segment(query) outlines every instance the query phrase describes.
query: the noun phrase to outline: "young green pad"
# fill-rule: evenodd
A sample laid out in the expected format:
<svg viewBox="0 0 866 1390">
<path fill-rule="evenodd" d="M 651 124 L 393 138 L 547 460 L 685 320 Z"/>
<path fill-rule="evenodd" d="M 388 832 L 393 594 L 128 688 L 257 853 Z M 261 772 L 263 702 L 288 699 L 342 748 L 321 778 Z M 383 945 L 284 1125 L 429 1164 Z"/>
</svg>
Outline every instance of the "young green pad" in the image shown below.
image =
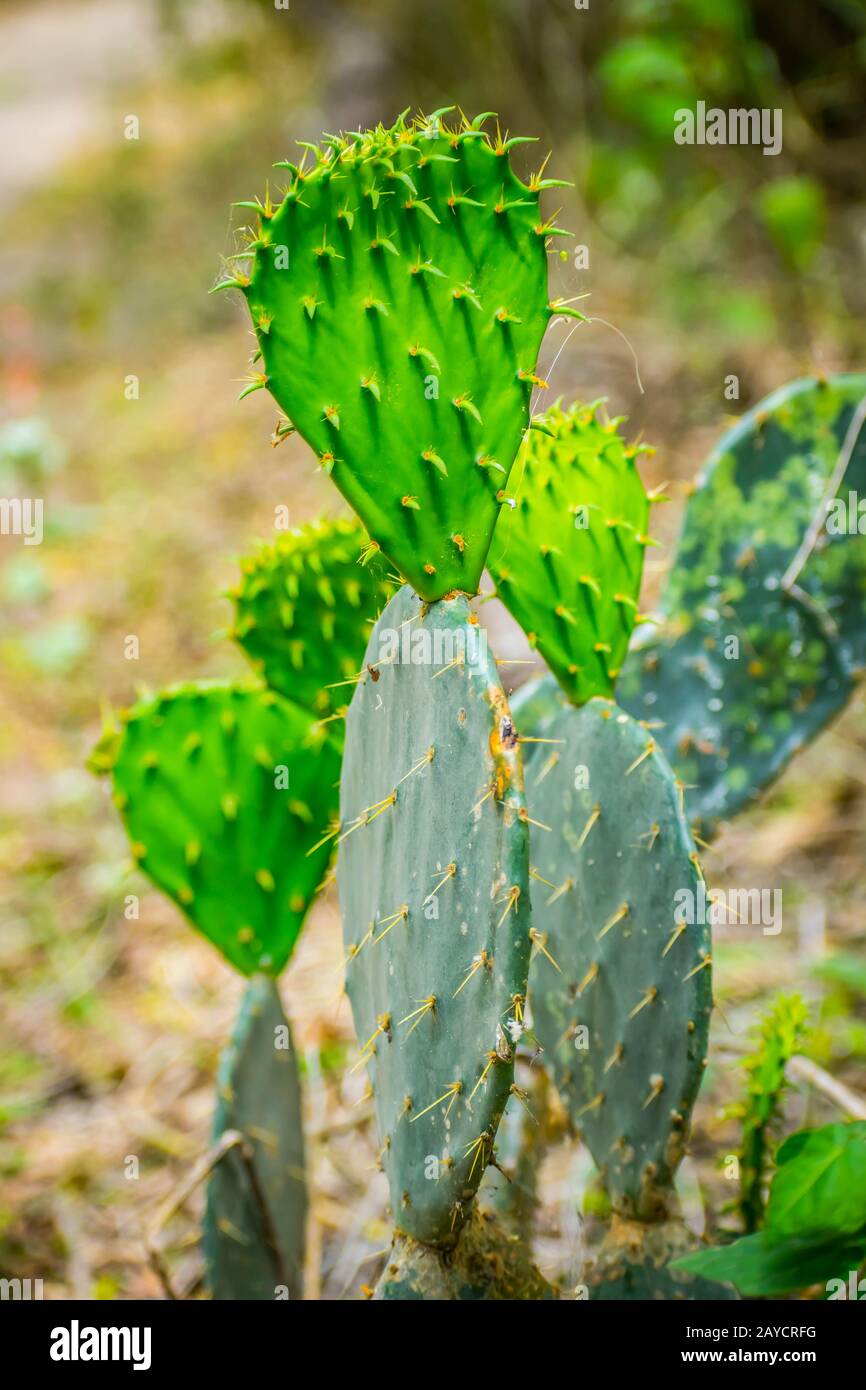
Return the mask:
<svg viewBox="0 0 866 1390">
<path fill-rule="evenodd" d="M 112 774 L 115 800 L 127 828 L 136 862 L 241 973 L 277 975 L 288 960 L 327 863 L 330 847 L 315 844 L 330 813 L 340 766 L 339 750 L 310 714 L 271 691 L 246 686 L 192 684 L 175 687 L 141 703 L 121 716 L 121 726 L 106 731 L 91 764 Z"/>
<path fill-rule="evenodd" d="M 248 984 L 232 1037 L 222 1056 L 218 1081 L 218 1101 L 213 1130 L 214 1143 L 228 1131 L 240 1132 L 248 1149 L 244 1157 L 235 1147 L 228 1150 L 214 1169 L 209 1180 L 204 1225 L 204 1244 L 208 1286 L 214 1299 L 273 1300 L 280 1297 L 301 1298 L 303 1294 L 304 1241 L 307 1203 L 305 1183 L 300 1081 L 291 1034 L 274 980 L 258 975 Z"/>
<path fill-rule="evenodd" d="M 432 601 L 454 591 L 476 592 L 501 502 L 500 497 L 528 421 L 538 350 L 550 315 L 571 312 L 547 301 L 547 240 L 558 232 L 539 212 L 540 190 L 553 182 L 536 176 L 526 185 L 511 169 L 509 148 L 520 141 L 488 137 L 479 121 L 448 126 L 439 114 L 333 138 L 308 149 L 298 167 L 287 162 L 288 184 L 280 205 L 253 203 L 261 224 L 249 243 L 250 272 L 223 283 L 241 288 L 249 305 L 264 370 L 250 385 L 267 386 L 380 547 L 420 595 Z"/>
<path fill-rule="evenodd" d="M 565 704 L 528 733 L 553 742 L 528 743 L 527 792 L 531 813 L 552 827 L 534 843 L 533 924 L 559 969 L 537 954 L 529 987 L 534 1026 L 564 1101 L 604 1177 L 615 1210 L 626 1216 L 650 1220 L 666 1214 L 704 1064 L 711 1007 L 710 946 L 702 878 L 674 777 L 649 732 L 608 701 L 596 698 L 578 711 Z M 522 725 L 519 703 L 514 716 Z"/>
<path fill-rule="evenodd" d="M 488 562 L 499 596 L 544 657 L 573 703 L 580 705 L 594 695 L 611 696 L 635 623 L 647 534 L 650 503 L 636 465 L 638 454 L 653 451 L 644 446 L 627 445 L 617 429 L 620 420 L 609 420 L 597 406 L 574 405 L 568 413 L 555 406 L 540 419 L 544 429 L 530 432 L 511 481 L 517 504 L 501 513 Z"/>
<path fill-rule="evenodd" d="M 281 535 L 275 542 L 264 544 L 241 563 L 241 581 L 231 593 L 237 611 L 232 634 L 271 688 L 321 717 L 328 718 L 348 704 L 349 681 L 359 670 L 372 624 L 395 588 L 386 578 L 386 565 L 380 556 L 373 556 L 366 565 L 358 563 L 368 537 L 355 519 L 322 519 Z"/>
<path fill-rule="evenodd" d="M 483 634 L 462 595 L 426 608 L 407 586 L 392 599 L 376 626 L 365 657 L 369 676 L 357 687 L 347 718 L 337 873 L 347 956 L 347 986 L 362 1055 L 369 1068 L 395 1222 L 401 1232 L 433 1246 L 453 1244 L 491 1155 L 496 1129 L 513 1083 L 513 1048 L 508 1022 L 522 1016 L 531 945 L 528 880 L 528 829 L 517 741 L 495 664 L 487 655 Z"/>
<path fill-rule="evenodd" d="M 625 666 L 617 698 L 636 717 L 661 721 L 657 736 L 680 776 L 691 789 L 687 801 L 704 834 L 757 796 L 782 771 L 788 760 L 844 706 L 866 660 L 866 551 L 849 498 L 866 495 L 866 375 L 796 381 L 753 408 L 717 445 L 691 499 L 674 566 L 663 598 L 661 630 L 634 649 Z"/>
</svg>

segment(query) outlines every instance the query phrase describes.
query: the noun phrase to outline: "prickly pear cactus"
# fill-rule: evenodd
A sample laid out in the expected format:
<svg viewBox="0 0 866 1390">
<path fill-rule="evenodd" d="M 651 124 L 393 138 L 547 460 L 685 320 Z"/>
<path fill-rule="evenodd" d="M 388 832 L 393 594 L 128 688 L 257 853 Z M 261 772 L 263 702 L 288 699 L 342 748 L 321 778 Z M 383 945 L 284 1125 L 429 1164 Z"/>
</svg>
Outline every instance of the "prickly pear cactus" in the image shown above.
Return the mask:
<svg viewBox="0 0 866 1390">
<path fill-rule="evenodd" d="M 850 529 L 850 495 L 866 496 L 866 375 L 794 382 L 762 402 L 719 442 L 690 501 L 676 559 L 663 600 L 661 630 L 634 648 L 624 668 L 617 699 L 637 717 L 658 722 L 657 738 L 688 788 L 688 809 L 704 835 L 756 797 L 845 704 L 866 660 L 866 548 L 856 528 Z"/>
<path fill-rule="evenodd" d="M 264 544 L 241 563 L 241 580 L 231 594 L 237 612 L 231 635 L 239 643 L 269 687 L 321 717 L 329 718 L 348 703 L 348 681 L 358 672 L 373 622 L 395 589 L 386 578 L 386 567 L 381 557 L 372 556 L 366 566 L 358 563 L 368 537 L 356 520 L 323 518 L 281 535 L 275 542 Z"/>
<path fill-rule="evenodd" d="M 637 456 L 654 451 L 644 446 L 628 445 L 618 431 L 619 420 L 609 420 L 599 404 L 574 406 L 566 413 L 558 405 L 545 412 L 527 439 L 512 484 L 516 505 L 502 509 L 488 563 L 498 594 L 542 655 L 575 705 L 595 695 L 611 696 L 638 614 L 637 606 L 646 545 L 650 502 L 637 469 Z"/>
<path fill-rule="evenodd" d="M 280 201 L 241 203 L 259 215 L 247 248 L 249 270 L 222 282 L 244 292 L 263 360 L 248 389 L 266 385 L 367 528 L 373 545 L 384 551 L 419 594 L 430 601 L 455 591 L 476 592 L 508 475 L 528 421 L 538 350 L 550 315 L 574 312 L 548 302 L 546 248 L 558 230 L 539 212 L 540 191 L 554 182 L 537 175 L 524 184 L 511 169 L 509 150 L 521 140 L 487 136 L 481 119 L 446 125 L 447 108 L 428 118 L 399 118 L 392 127 L 325 138 L 319 146 L 307 145 L 298 165 L 285 161 L 287 185 Z"/>
<path fill-rule="evenodd" d="M 248 1146 L 246 1159 L 234 1148 L 228 1150 L 209 1179 L 204 1228 L 207 1285 L 214 1299 L 274 1300 L 302 1298 L 306 1208 L 300 1079 L 288 1021 L 283 1012 L 277 987 L 270 977 L 256 976 L 248 983 L 233 1035 L 221 1058 L 213 1136 L 217 1142 L 226 1131 L 239 1131 Z"/>
<path fill-rule="evenodd" d="M 305 915 L 326 868 L 331 847 L 319 842 L 322 825 L 328 820 L 340 766 L 339 750 L 310 714 L 271 691 L 236 685 L 186 684 L 170 689 L 133 707 L 106 730 L 90 763 L 97 770 L 111 772 L 117 805 L 130 838 L 135 862 L 242 974 L 278 975 L 292 952 Z"/>
<path fill-rule="evenodd" d="M 492 1152 L 496 1128 L 514 1082 L 513 1045 L 509 1024 L 522 1018 L 530 951 L 528 829 L 517 740 L 494 662 L 487 656 L 483 634 L 462 595 L 427 608 L 407 586 L 392 599 L 374 630 L 347 720 L 337 872 L 347 959 L 347 990 L 375 1101 L 385 1169 L 397 1231 L 425 1244 L 444 1248 L 455 1243 Z"/>
<path fill-rule="evenodd" d="M 704 884 L 682 809 L 682 795 L 651 734 L 610 702 L 595 698 L 578 711 L 566 705 L 530 732 L 551 742 L 528 743 L 527 788 L 531 813 L 552 828 L 535 839 L 533 855 L 539 876 L 532 883 L 533 920 L 559 970 L 553 975 L 537 956 L 530 987 L 534 1025 L 561 1094 L 602 1173 L 615 1209 L 625 1216 L 652 1219 L 664 1213 L 703 1072 L 711 1007 L 710 944 Z"/>
</svg>

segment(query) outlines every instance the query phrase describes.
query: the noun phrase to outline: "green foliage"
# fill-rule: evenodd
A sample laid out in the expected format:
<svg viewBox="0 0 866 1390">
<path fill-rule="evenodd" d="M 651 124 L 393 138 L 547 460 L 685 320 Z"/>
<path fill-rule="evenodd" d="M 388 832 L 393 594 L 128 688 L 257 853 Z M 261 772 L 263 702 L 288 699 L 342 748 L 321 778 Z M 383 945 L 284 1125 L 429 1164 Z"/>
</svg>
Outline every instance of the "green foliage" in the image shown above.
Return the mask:
<svg viewBox="0 0 866 1390">
<path fill-rule="evenodd" d="M 556 405 L 537 420 L 538 430 L 530 433 L 516 472 L 516 507 L 502 509 L 489 562 L 499 596 L 538 648 L 571 700 L 578 705 L 595 695 L 611 695 L 636 620 L 650 505 L 636 466 L 637 455 L 651 451 L 645 446 L 628 446 L 618 431 L 619 419 L 611 420 L 595 405 L 575 405 L 566 413 Z"/>
<path fill-rule="evenodd" d="M 824 232 L 826 212 L 822 187 L 814 179 L 801 175 L 793 175 L 769 182 L 759 193 L 757 203 L 759 214 L 782 258 L 789 267 L 802 271 L 807 269 L 813 261 L 820 247 Z"/>
<path fill-rule="evenodd" d="M 759 403 L 719 442 L 691 499 L 674 566 L 662 601 L 662 628 L 630 652 L 618 690 L 619 701 L 637 717 L 663 721 L 658 738 L 680 778 L 689 786 L 688 811 L 708 830 L 753 800 L 782 770 L 790 758 L 843 707 L 866 660 L 866 549 L 859 534 L 833 534 L 824 527 L 828 496 L 866 495 L 866 430 L 848 438 L 866 391 L 866 375 L 797 381 Z M 835 476 L 853 446 L 843 477 Z"/>
<path fill-rule="evenodd" d="M 839 1123 L 793 1135 L 779 1148 L 764 1230 L 728 1245 L 696 1252 L 676 1261 L 679 1269 L 731 1283 L 746 1297 L 774 1296 L 836 1279 L 843 1280 L 866 1259 L 866 1122 Z"/>
<path fill-rule="evenodd" d="M 250 309 L 265 371 L 252 377 L 249 390 L 266 385 L 364 523 L 371 537 L 422 597 L 433 601 L 455 590 L 476 592 L 510 469 L 528 421 L 538 350 L 550 314 L 570 311 L 548 303 L 546 245 L 558 229 L 544 222 L 539 209 L 540 190 L 552 183 L 538 175 L 525 185 L 510 168 L 509 149 L 521 140 L 487 137 L 480 119 L 446 127 L 446 111 L 334 138 L 306 148 L 299 166 L 285 161 L 289 182 L 281 202 L 246 203 L 260 218 L 248 244 L 251 270 L 223 282 L 242 289 Z"/>
<path fill-rule="evenodd" d="M 767 1214 L 767 1229 L 774 1240 L 805 1234 L 844 1236 L 866 1231 L 866 1121 L 832 1124 L 814 1131 L 801 1131 L 789 1137 L 777 1153 L 778 1173 L 772 1185 Z"/>
<path fill-rule="evenodd" d="M 866 1254 L 866 1238 L 813 1239 L 808 1237 L 794 1237 L 781 1243 L 770 1243 L 765 1231 L 740 1239 L 729 1245 L 710 1248 L 689 1254 L 675 1261 L 677 1268 L 711 1279 L 732 1284 L 745 1298 L 774 1297 L 801 1290 L 839 1278 L 845 1279 L 852 1268 L 856 1269 Z"/>
<path fill-rule="evenodd" d="M 232 634 L 270 688 L 321 717 L 330 717 L 346 704 L 345 687 L 339 685 L 358 673 L 371 626 L 393 591 L 380 558 L 374 556 L 366 566 L 358 563 L 367 537 L 356 521 L 321 519 L 280 536 L 275 542 L 264 544 L 241 563 L 242 577 L 231 595 L 237 611 Z"/>
<path fill-rule="evenodd" d="M 275 1297 L 302 1298 L 306 1209 L 300 1080 L 291 1035 L 274 980 L 258 975 L 248 983 L 233 1034 L 220 1062 L 213 1139 L 216 1144 L 228 1130 L 242 1134 L 248 1151 L 244 1157 L 236 1147 L 228 1150 L 214 1168 L 209 1181 L 204 1222 L 204 1242 L 207 1284 L 214 1299 L 273 1301 Z"/>
<path fill-rule="evenodd" d="M 674 1174 L 686 1140 L 692 1106 L 702 1079 L 711 1005 L 709 930 L 699 900 L 702 878 L 682 808 L 681 791 L 650 733 L 610 702 L 595 698 L 578 711 L 560 699 L 560 709 L 529 726 L 520 700 L 515 702 L 515 720 L 532 741 L 527 744 L 527 794 L 531 816 L 549 828 L 533 842 L 532 918 L 550 956 L 536 954 L 529 983 L 534 1025 L 562 1098 L 604 1178 L 616 1211 L 648 1220 L 666 1212 Z"/>
<path fill-rule="evenodd" d="M 747 1081 L 744 1099 L 739 1108 L 742 1131 L 740 1158 L 740 1191 L 739 1208 L 746 1232 L 755 1232 L 761 1223 L 764 1205 L 763 1191 L 772 1123 L 777 1114 L 786 1085 L 785 1065 L 804 1043 L 808 1013 L 807 1006 L 798 994 L 778 996 L 762 1021 L 757 1049 L 745 1061 Z"/>
<path fill-rule="evenodd" d="M 430 1245 L 453 1244 L 492 1154 L 494 1135 L 514 1081 L 512 1024 L 522 1017 L 531 945 L 528 867 L 528 829 L 518 748 L 501 684 L 466 599 L 460 596 L 426 608 L 407 586 L 392 599 L 373 632 L 365 660 L 366 675 L 356 690 L 347 718 L 337 872 L 347 958 L 347 987 L 363 1062 L 368 1063 L 395 1223 L 404 1234 Z M 394 639 L 411 637 L 411 651 L 393 647 Z"/>
<path fill-rule="evenodd" d="M 127 830 L 137 864 L 242 974 L 279 974 L 291 954 L 306 913 L 326 868 L 330 848 L 318 842 L 322 824 L 329 818 L 340 761 L 338 748 L 310 714 L 273 692 L 246 686 L 190 684 L 171 688 L 123 713 L 106 731 L 90 762 L 97 771 L 111 771 L 115 800 Z"/>
</svg>

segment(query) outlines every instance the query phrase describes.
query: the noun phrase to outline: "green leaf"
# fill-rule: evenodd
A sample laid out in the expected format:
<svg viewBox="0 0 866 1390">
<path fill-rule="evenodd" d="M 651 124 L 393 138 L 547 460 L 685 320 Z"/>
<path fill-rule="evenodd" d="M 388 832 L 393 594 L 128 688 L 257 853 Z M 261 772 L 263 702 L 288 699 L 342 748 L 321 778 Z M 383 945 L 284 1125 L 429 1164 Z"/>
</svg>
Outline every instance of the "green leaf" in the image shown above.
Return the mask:
<svg viewBox="0 0 866 1390">
<path fill-rule="evenodd" d="M 831 1278 L 847 1275 L 850 1269 L 857 1269 L 866 1254 L 866 1228 L 856 1236 L 845 1239 L 818 1240 L 796 1237 L 771 1245 L 767 1243 L 764 1232 L 744 1237 L 728 1245 L 696 1251 L 671 1262 L 672 1267 L 717 1281 L 733 1284 L 744 1297 L 772 1296 L 827 1282 Z"/>
<path fill-rule="evenodd" d="M 866 1121 L 828 1125 L 818 1130 L 796 1133 L 782 1145 L 777 1154 L 778 1170 L 772 1185 L 767 1214 L 767 1235 L 773 1242 L 795 1236 L 816 1238 L 825 1235 L 848 1235 L 866 1226 Z"/>
</svg>

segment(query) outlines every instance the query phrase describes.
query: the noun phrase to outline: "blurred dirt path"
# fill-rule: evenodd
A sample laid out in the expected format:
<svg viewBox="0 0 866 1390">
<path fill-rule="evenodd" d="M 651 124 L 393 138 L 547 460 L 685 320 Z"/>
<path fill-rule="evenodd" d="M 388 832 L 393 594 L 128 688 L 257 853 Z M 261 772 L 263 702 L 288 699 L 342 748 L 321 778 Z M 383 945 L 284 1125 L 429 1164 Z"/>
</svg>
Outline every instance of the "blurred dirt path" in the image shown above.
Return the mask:
<svg viewBox="0 0 866 1390">
<path fill-rule="evenodd" d="M 117 85 L 128 83 L 152 66 L 158 37 L 158 5 L 153 0 L 38 0 L 30 4 L 0 8 L 0 210 L 5 211 L 19 196 L 41 182 L 72 153 L 118 138 L 115 113 L 111 111 L 108 98 Z"/>
</svg>

